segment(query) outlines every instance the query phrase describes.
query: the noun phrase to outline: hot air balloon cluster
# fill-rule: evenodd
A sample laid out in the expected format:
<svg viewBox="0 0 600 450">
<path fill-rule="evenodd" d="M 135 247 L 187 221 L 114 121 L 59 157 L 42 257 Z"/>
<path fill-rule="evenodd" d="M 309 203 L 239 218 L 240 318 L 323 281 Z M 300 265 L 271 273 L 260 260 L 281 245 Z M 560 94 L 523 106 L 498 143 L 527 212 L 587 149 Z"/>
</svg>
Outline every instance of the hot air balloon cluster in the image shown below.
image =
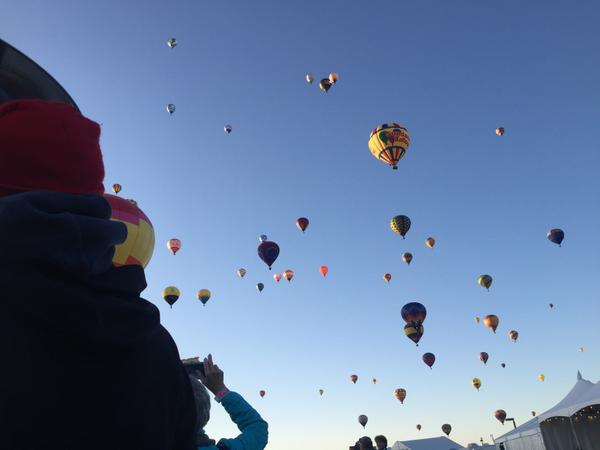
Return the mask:
<svg viewBox="0 0 600 450">
<path fill-rule="evenodd" d="M 401 311 L 401 315 L 406 324 L 404 328 L 405 335 L 417 345 L 424 334 L 424 330 L 423 323 L 426 317 L 427 313 L 425 306 L 417 302 L 412 302 L 404 305 Z"/>
</svg>

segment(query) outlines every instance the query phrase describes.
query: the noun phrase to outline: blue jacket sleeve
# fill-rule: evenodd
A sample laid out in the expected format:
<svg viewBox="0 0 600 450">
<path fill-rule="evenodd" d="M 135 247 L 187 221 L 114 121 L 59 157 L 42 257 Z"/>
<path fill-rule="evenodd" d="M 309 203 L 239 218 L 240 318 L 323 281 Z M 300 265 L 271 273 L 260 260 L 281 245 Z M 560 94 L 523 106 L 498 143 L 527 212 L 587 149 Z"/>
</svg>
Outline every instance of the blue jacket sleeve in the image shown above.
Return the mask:
<svg viewBox="0 0 600 450">
<path fill-rule="evenodd" d="M 234 392 L 229 392 L 221 401 L 222 404 L 234 423 L 236 424 L 241 432 L 239 436 L 233 439 L 221 439 L 217 445 L 219 448 L 231 450 L 262 450 L 266 447 L 268 440 L 268 426 L 267 422 L 263 420 L 256 410 L 247 403 L 242 396 Z"/>
</svg>

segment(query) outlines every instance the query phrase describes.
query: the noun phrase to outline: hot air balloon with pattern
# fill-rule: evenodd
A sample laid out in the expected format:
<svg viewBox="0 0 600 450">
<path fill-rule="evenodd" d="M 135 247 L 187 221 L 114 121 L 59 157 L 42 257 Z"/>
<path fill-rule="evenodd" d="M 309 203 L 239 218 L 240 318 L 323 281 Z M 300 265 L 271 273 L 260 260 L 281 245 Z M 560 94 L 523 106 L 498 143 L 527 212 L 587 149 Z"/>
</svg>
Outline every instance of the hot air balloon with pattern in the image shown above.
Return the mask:
<svg viewBox="0 0 600 450">
<path fill-rule="evenodd" d="M 122 186 L 120 184 L 116 183 L 114 185 L 113 183 L 112 189 L 114 193 L 114 194 L 118 194 L 122 189 Z"/>
<path fill-rule="evenodd" d="M 350 376 L 351 381 L 352 381 L 355 385 L 358 379 L 358 376 L 354 374 Z"/>
<path fill-rule="evenodd" d="M 473 378 L 472 381 L 472 385 L 479 391 L 480 388 L 482 384 L 480 379 L 476 378 Z"/>
<path fill-rule="evenodd" d="M 416 427 L 419 432 L 422 428 L 421 424 L 417 424 Z"/>
<path fill-rule="evenodd" d="M 407 337 L 414 342 L 417 346 L 424 333 L 424 329 L 423 325 L 409 323 L 404 326 L 404 332 Z"/>
<path fill-rule="evenodd" d="M 180 240 L 175 238 L 171 238 L 167 243 L 167 247 L 172 253 L 174 255 L 181 249 L 181 245 L 182 245 Z"/>
<path fill-rule="evenodd" d="M 433 237 L 428 237 L 426 240 L 426 246 L 430 248 L 433 248 L 435 244 L 436 241 L 435 240 Z"/>
<path fill-rule="evenodd" d="M 177 45 L 177 40 L 174 38 L 169 38 L 167 42 L 168 47 L 171 48 L 175 48 Z"/>
<path fill-rule="evenodd" d="M 237 270 L 237 273 L 238 277 L 243 278 L 247 272 L 246 269 L 242 268 L 241 268 Z"/>
<path fill-rule="evenodd" d="M 329 74 L 328 78 L 331 83 L 334 84 L 339 80 L 339 74 L 335 72 L 333 72 Z"/>
<path fill-rule="evenodd" d="M 406 323 L 418 324 L 422 324 L 426 318 L 427 312 L 425 306 L 420 303 L 416 302 L 411 302 L 404 305 L 401 311 L 401 315 L 403 319 Z"/>
<path fill-rule="evenodd" d="M 398 162 L 403 158 L 410 144 L 410 136 L 406 128 L 399 124 L 395 123 L 388 123 L 379 126 L 372 130 L 369 137 L 368 146 L 373 156 L 379 160 L 387 164 L 396 170 Z"/>
<path fill-rule="evenodd" d="M 485 274 L 478 277 L 478 284 L 483 287 L 487 289 L 489 291 L 493 281 L 493 279 L 490 275 L 486 274 Z"/>
<path fill-rule="evenodd" d="M 484 325 L 495 333 L 497 328 L 499 324 L 499 319 L 497 316 L 492 314 L 493 315 L 486 315 L 484 318 Z"/>
<path fill-rule="evenodd" d="M 294 271 L 289 269 L 285 271 L 284 271 L 283 275 L 285 279 L 289 282 L 291 282 L 291 281 L 294 276 Z"/>
<path fill-rule="evenodd" d="M 508 334 L 509 337 L 511 341 L 516 343 L 519 336 L 519 333 L 515 330 L 511 330 Z"/>
<path fill-rule="evenodd" d="M 436 358 L 434 354 L 427 352 L 429 353 L 425 353 L 422 357 L 424 363 L 431 369 L 435 362 Z"/>
<path fill-rule="evenodd" d="M 279 274 L 274 274 L 273 277 L 276 282 L 279 283 L 280 279 L 281 281 L 282 276 Z"/>
<path fill-rule="evenodd" d="M 407 391 L 405 389 L 401 388 L 397 388 L 396 390 L 395 388 L 394 394 L 395 398 L 401 402 L 402 405 L 407 395 Z"/>
<path fill-rule="evenodd" d="M 204 307 L 208 301 L 211 297 L 211 293 L 210 290 L 206 289 L 201 289 L 200 291 L 199 289 L 197 296 L 199 301 L 200 300 L 202 303 Z"/>
<path fill-rule="evenodd" d="M 264 397 L 266 394 L 267 393 L 263 390 L 260 390 L 259 393 L 260 397 L 263 398 L 264 398 Z"/>
<path fill-rule="evenodd" d="M 264 288 L 264 284 L 259 282 L 260 283 L 257 283 L 256 287 L 259 292 L 262 292 Z"/>
<path fill-rule="evenodd" d="M 309 219 L 304 217 L 301 217 L 296 220 L 296 225 L 300 231 L 301 230 L 304 233 L 307 228 L 309 224 Z"/>
<path fill-rule="evenodd" d="M 388 284 L 391 281 L 392 277 L 392 275 L 388 273 L 385 273 L 383 277 L 383 278 Z"/>
<path fill-rule="evenodd" d="M 167 112 L 171 115 L 175 112 L 176 108 L 175 104 L 167 104 L 166 107 Z"/>
<path fill-rule="evenodd" d="M 406 234 L 409 230 L 411 226 L 411 221 L 409 217 L 404 215 L 398 215 L 393 217 L 390 221 L 390 227 L 394 233 L 401 235 L 404 239 Z"/>
<path fill-rule="evenodd" d="M 545 376 L 544 374 L 540 374 L 539 376 L 538 374 L 538 379 L 540 382 L 544 382 L 546 377 Z"/>
<path fill-rule="evenodd" d="M 226 124 L 225 126 L 224 124 L 224 131 L 226 134 L 230 134 L 232 131 L 232 126 L 230 124 Z"/>
<path fill-rule="evenodd" d="M 413 258 L 413 256 L 411 253 L 407 252 L 406 252 L 402 254 L 402 259 L 407 265 L 411 265 L 410 264 Z"/>
<path fill-rule="evenodd" d="M 323 80 L 322 78 L 319 84 L 319 88 L 324 92 L 327 93 L 331 87 L 332 85 L 331 81 L 327 78 L 324 78 Z"/>
<path fill-rule="evenodd" d="M 497 127 L 495 131 L 496 135 L 501 136 L 503 136 L 505 132 L 505 128 L 503 127 Z"/>
<path fill-rule="evenodd" d="M 312 84 L 314 80 L 314 77 L 312 73 L 307 73 L 305 77 L 307 83 Z"/>
<path fill-rule="evenodd" d="M 173 304 L 178 300 L 180 296 L 180 292 L 178 288 L 173 286 L 168 286 L 170 287 L 166 287 L 163 291 L 163 298 L 169 305 L 172 309 Z"/>
</svg>

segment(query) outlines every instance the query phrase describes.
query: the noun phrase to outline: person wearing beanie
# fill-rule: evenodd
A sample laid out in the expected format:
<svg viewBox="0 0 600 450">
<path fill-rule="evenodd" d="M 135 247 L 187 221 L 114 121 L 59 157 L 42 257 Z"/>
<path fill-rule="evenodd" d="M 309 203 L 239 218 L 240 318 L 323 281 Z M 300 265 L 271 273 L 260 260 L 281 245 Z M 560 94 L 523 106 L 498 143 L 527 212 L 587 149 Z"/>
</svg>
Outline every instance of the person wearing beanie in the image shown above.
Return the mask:
<svg viewBox="0 0 600 450">
<path fill-rule="evenodd" d="M 104 167 L 99 143 L 100 127 L 68 105 L 35 100 L 20 100 L 0 104 L 0 352 L 3 364 L 0 373 L 0 448 L 14 450 L 54 449 L 101 450 L 115 449 L 140 450 L 191 450 L 195 448 L 196 411 L 190 382 L 172 338 L 161 325 L 157 307 L 139 296 L 146 286 L 143 268 L 136 266 L 113 267 L 112 260 L 116 245 L 126 240 L 127 230 L 124 224 L 110 220 L 111 208 L 103 196 Z"/>
</svg>

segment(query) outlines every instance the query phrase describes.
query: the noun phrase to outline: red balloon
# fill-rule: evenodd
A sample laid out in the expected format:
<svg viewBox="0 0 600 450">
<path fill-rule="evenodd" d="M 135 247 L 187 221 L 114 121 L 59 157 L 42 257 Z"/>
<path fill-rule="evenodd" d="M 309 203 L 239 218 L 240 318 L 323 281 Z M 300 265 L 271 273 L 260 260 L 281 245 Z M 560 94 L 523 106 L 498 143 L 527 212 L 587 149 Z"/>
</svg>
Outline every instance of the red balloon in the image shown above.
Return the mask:
<svg viewBox="0 0 600 450">
<path fill-rule="evenodd" d="M 326 277 L 328 273 L 329 270 L 327 266 L 321 266 L 319 270 L 323 277 Z"/>
<path fill-rule="evenodd" d="M 425 353 L 422 358 L 425 364 L 431 368 L 434 364 L 436 359 L 435 355 L 432 353 Z"/>
<path fill-rule="evenodd" d="M 489 356 L 486 352 L 480 352 L 479 357 L 480 360 L 485 364 L 487 363 Z"/>
</svg>

